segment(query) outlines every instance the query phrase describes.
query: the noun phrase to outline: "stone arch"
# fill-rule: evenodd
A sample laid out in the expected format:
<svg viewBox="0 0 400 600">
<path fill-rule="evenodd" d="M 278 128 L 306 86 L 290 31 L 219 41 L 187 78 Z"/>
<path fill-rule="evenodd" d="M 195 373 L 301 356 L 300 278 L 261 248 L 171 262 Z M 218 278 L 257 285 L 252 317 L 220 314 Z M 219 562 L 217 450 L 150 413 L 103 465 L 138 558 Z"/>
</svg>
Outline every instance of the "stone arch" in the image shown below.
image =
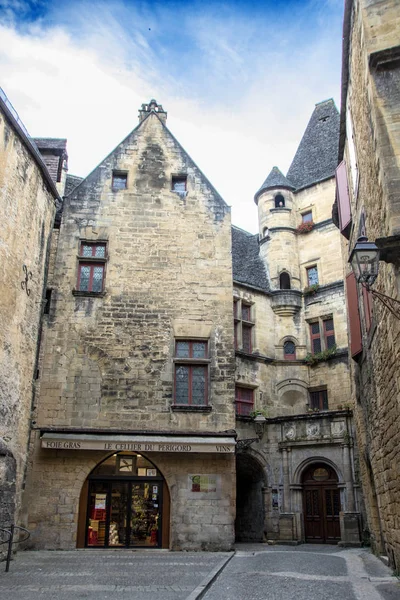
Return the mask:
<svg viewBox="0 0 400 600">
<path fill-rule="evenodd" d="M 274 204 L 275 208 L 281 208 L 285 207 L 285 198 L 281 192 L 278 192 L 274 197 Z"/>
<path fill-rule="evenodd" d="M 308 383 L 303 380 L 295 378 L 289 378 L 291 379 L 286 379 L 280 382 L 276 385 L 279 407 L 283 414 L 296 414 L 300 410 L 304 413 L 308 400 Z M 293 341 L 296 345 L 295 338 L 289 337 L 284 339 L 284 341 Z"/>
<path fill-rule="evenodd" d="M 237 542 L 262 542 L 264 535 L 265 509 L 264 502 L 264 490 L 267 485 L 267 476 L 264 461 L 256 452 L 249 449 L 242 452 L 238 452 L 236 456 L 236 477 L 237 481 L 236 506 L 235 537 Z"/>
<path fill-rule="evenodd" d="M 281 290 L 290 290 L 291 288 L 291 280 L 289 272 L 285 270 L 284 270 L 280 272 L 279 279 L 279 286 Z"/>
<path fill-rule="evenodd" d="M 88 498 L 90 477 L 100 465 L 112 457 L 121 453 L 125 454 L 125 451 L 118 452 L 112 451 L 94 460 L 87 461 L 85 468 L 80 468 L 80 473 L 81 477 L 77 478 L 73 488 L 79 501 L 78 512 L 77 543 L 77 547 L 85 547 L 85 542 L 87 521 L 89 516 L 87 511 L 89 505 Z M 152 464 L 158 471 L 162 478 L 162 501 L 163 499 L 162 513 L 163 525 L 162 523 L 163 547 L 169 547 L 170 531 L 170 519 L 171 487 L 173 484 L 166 475 L 164 465 L 160 466 L 150 457 L 146 454 L 141 452 L 139 456 L 142 456 Z M 116 474 L 115 481 L 128 481 L 128 479 Z M 133 484 L 137 483 L 138 479 L 133 479 L 132 490 L 133 494 Z M 110 479 L 110 475 L 105 475 L 106 480 Z M 95 479 L 100 479 L 97 475 Z"/>
<path fill-rule="evenodd" d="M 338 483 L 344 485 L 344 478 L 341 469 L 337 465 L 337 464 L 330 459 L 324 456 L 318 456 L 310 457 L 302 461 L 296 468 L 293 473 L 292 481 L 293 485 L 301 485 L 302 481 L 303 475 L 307 469 L 311 466 L 316 463 L 324 463 L 332 468 L 335 472 L 338 478 Z"/>
</svg>

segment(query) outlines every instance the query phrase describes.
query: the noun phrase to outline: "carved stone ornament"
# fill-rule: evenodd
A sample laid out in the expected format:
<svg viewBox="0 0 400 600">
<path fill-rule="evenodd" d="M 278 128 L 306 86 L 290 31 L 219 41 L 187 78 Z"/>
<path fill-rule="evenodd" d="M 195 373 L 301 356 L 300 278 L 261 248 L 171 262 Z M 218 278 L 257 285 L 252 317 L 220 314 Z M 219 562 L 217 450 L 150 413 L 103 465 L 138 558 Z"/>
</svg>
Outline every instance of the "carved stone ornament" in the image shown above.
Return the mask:
<svg viewBox="0 0 400 600">
<path fill-rule="evenodd" d="M 295 426 L 289 426 L 285 431 L 285 438 L 289 440 L 293 440 L 296 436 L 296 430 Z"/>
<path fill-rule="evenodd" d="M 333 421 L 331 424 L 331 433 L 333 437 L 341 437 L 343 434 L 345 430 L 345 422 L 343 421 Z"/>
<path fill-rule="evenodd" d="M 308 423 L 306 429 L 307 437 L 315 437 L 319 436 L 320 432 L 320 424 L 318 423 Z"/>
</svg>

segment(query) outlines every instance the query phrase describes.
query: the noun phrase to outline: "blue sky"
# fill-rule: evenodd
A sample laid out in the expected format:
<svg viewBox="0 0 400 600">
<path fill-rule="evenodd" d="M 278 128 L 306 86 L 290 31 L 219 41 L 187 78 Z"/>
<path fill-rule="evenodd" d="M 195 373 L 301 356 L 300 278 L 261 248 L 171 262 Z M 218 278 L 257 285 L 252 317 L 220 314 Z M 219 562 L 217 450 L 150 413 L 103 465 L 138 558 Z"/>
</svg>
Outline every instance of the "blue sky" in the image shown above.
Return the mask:
<svg viewBox="0 0 400 600">
<path fill-rule="evenodd" d="M 37 0 L 0 0 L 0 60 L 1 84 L 31 134 L 35 136 L 68 137 L 70 173 L 85 176 L 137 123 L 137 108 L 154 96 L 168 112 L 167 125 L 232 208 L 232 222 L 254 233 L 257 229 L 257 216 L 253 196 L 275 163 L 286 172 L 315 104 L 331 96 L 338 102 L 340 94 L 341 36 L 343 0 L 229 1 L 126 1 L 70 0 L 66 2 Z"/>
</svg>

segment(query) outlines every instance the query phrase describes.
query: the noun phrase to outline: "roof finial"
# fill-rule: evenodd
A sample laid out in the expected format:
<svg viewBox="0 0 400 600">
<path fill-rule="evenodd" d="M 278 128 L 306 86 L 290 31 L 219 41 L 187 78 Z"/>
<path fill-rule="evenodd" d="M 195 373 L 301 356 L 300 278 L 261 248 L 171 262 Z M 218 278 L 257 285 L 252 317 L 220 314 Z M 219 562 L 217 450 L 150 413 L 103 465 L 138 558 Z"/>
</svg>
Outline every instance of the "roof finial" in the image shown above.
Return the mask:
<svg viewBox="0 0 400 600">
<path fill-rule="evenodd" d="M 156 99 L 151 99 L 149 104 L 143 103 L 139 111 L 139 124 L 152 112 L 156 114 L 164 124 L 167 118 L 167 112 L 163 109 L 162 105 L 157 103 Z"/>
</svg>

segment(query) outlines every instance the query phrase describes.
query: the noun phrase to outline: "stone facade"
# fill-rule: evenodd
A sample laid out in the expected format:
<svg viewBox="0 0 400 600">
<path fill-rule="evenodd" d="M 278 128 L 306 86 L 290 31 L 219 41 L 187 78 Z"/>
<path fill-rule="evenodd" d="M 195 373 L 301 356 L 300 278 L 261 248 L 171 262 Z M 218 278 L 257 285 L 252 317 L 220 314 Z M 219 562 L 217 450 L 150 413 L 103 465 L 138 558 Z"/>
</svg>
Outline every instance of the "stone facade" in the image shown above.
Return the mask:
<svg viewBox="0 0 400 600">
<path fill-rule="evenodd" d="M 34 460 L 27 502 L 29 506 L 29 525 L 35 547 L 73 548 L 77 543 L 81 488 L 95 465 L 111 452 L 60 451 L 41 448 L 39 432 L 55 431 L 70 435 L 73 430 L 90 436 L 102 431 L 111 436 L 138 434 L 180 436 L 183 432 L 189 441 L 198 435 L 202 439 L 229 430 L 233 444 L 234 414 L 234 361 L 232 307 L 231 225 L 229 208 L 165 127 L 166 112 L 154 102 L 142 111 L 140 125 L 65 199 L 60 230 L 53 246 L 49 285 L 53 290 L 52 301 L 43 331 L 39 386 L 40 398 L 35 416 Z M 232 453 L 219 455 L 214 452 L 204 454 L 152 453 L 150 458 L 162 473 L 168 487 L 171 501 L 169 546 L 175 549 L 208 548 L 230 548 L 234 538 L 235 461 Z M 174 399 L 178 365 L 190 363 L 175 356 L 176 340 L 206 343 L 208 352 L 200 364 L 207 370 L 202 402 L 182 405 Z M 188 477 L 191 473 L 216 477 L 218 489 L 209 496 L 188 491 Z M 83 290 L 80 281 L 82 265 L 93 265 L 104 272 L 104 283 L 98 291 Z M 81 244 L 103 248 L 103 259 L 84 258 Z M 186 189 L 173 189 L 176 181 Z"/>
<path fill-rule="evenodd" d="M 328 118 L 336 121 L 332 135 L 338 140 L 338 114 L 331 100 L 317 105 L 295 159 L 285 178 L 275 166 L 256 196 L 259 219 L 259 255 L 265 267 L 265 282 L 264 291 L 261 277 L 256 281 L 249 281 L 234 272 L 234 296 L 240 313 L 237 319 L 236 387 L 253 390 L 253 414 L 261 413 L 267 418 L 257 438 L 249 445 L 239 441 L 254 438 L 254 423 L 251 417 L 238 414 L 237 419 L 238 443 L 240 450 L 237 461 L 238 501 L 243 499 L 242 487 L 249 487 L 254 507 L 253 520 L 246 497 L 238 506 L 237 529 L 241 539 L 269 539 L 297 543 L 307 539 L 303 477 L 310 465 L 328 464 L 335 470 L 340 491 L 340 538 L 342 544 L 358 544 L 360 540 L 360 497 L 357 483 L 357 455 L 354 444 L 354 429 L 350 410 L 352 405 L 348 364 L 346 310 L 341 262 L 341 240 L 331 218 L 331 209 L 335 194 L 335 147 L 318 174 L 311 173 L 298 190 L 288 175 L 307 172 L 309 156 L 304 144 L 319 134 L 316 130 Z M 327 339 L 320 341 L 325 360 L 313 362 L 311 325 L 318 322 L 321 333 L 326 321 L 332 319 L 335 335 L 335 347 L 329 357 Z M 252 327 L 252 352 L 244 349 L 240 311 L 242 305 L 251 307 Z M 307 269 L 316 266 L 318 281 L 316 286 L 311 286 Z M 326 394 L 327 403 L 316 408 L 314 403 L 317 392 Z M 301 231 L 306 212 L 312 222 L 309 231 Z M 292 355 L 285 354 L 286 342 L 292 343 Z"/>
<path fill-rule="evenodd" d="M 0 211 L 2 216 L 0 226 L 0 412 L 0 525 L 6 527 L 13 523 L 19 524 L 21 512 L 21 493 L 25 479 L 27 460 L 27 447 L 30 429 L 37 364 L 38 341 L 40 336 L 42 310 L 45 303 L 45 286 L 50 237 L 56 210 L 55 200 L 59 198 L 57 191 L 37 150 L 28 137 L 26 131 L 3 93 L 0 98 Z"/>
<path fill-rule="evenodd" d="M 356 0 L 346 4 L 342 84 L 342 133 L 339 158 L 345 160 L 349 200 L 345 190 L 339 196 L 337 223 L 343 234 L 344 260 L 360 235 L 365 235 L 377 244 L 381 251 L 379 274 L 373 289 L 399 300 L 400 214 L 400 137 L 398 125 L 400 114 L 400 48 L 399 44 L 400 16 L 396 0 L 372 1 Z M 365 291 L 349 277 L 348 291 L 352 353 L 355 359 L 351 361 L 352 395 L 355 406 L 355 421 L 360 452 L 360 466 L 367 517 L 365 536 L 370 539 L 375 552 L 386 553 L 393 567 L 398 570 L 400 566 L 400 473 L 397 456 L 400 439 L 400 382 L 399 375 L 400 329 L 399 320 L 378 300 L 370 295 L 368 304 Z M 345 272 L 350 273 L 349 265 L 345 263 Z"/>
</svg>

